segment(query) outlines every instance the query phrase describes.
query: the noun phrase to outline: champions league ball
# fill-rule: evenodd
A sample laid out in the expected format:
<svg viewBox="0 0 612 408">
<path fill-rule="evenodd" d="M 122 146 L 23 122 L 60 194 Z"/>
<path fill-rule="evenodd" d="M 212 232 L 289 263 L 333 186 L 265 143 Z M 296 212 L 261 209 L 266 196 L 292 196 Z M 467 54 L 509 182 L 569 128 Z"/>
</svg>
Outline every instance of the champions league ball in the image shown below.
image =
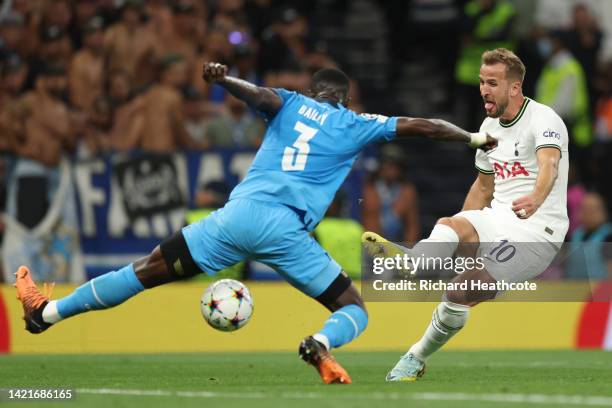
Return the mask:
<svg viewBox="0 0 612 408">
<path fill-rule="evenodd" d="M 239 281 L 231 279 L 223 279 L 214 283 L 207 288 L 201 298 L 200 306 L 202 314 L 206 322 L 214 328 L 223 331 L 234 331 L 246 325 L 250 319 L 253 311 L 253 301 L 250 293 L 247 287 Z"/>
</svg>

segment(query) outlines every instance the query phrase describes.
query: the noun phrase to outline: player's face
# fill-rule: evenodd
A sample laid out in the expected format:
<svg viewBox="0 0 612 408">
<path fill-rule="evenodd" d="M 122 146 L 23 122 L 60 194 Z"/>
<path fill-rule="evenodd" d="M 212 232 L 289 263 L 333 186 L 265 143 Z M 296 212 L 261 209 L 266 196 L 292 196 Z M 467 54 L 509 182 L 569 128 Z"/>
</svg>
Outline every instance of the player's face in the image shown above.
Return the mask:
<svg viewBox="0 0 612 408">
<path fill-rule="evenodd" d="M 482 64 L 480 71 L 480 92 L 484 102 L 484 107 L 488 117 L 497 118 L 502 116 L 509 103 L 510 83 L 507 78 L 506 71 L 506 66 L 501 63 L 490 65 Z"/>
</svg>

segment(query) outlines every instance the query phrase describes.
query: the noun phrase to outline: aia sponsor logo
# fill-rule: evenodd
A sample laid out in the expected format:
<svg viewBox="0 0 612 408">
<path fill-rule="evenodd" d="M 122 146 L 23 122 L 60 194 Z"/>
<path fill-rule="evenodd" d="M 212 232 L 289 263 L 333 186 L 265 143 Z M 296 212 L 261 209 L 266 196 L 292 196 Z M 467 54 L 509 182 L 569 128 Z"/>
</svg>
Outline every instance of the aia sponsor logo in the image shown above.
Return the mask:
<svg viewBox="0 0 612 408">
<path fill-rule="evenodd" d="M 524 168 L 520 162 L 516 161 L 512 163 L 507 162 L 499 163 L 497 162 L 493 163 L 493 166 L 496 178 L 503 179 L 513 178 L 521 175 L 525 176 L 529 176 L 529 172 Z"/>
</svg>

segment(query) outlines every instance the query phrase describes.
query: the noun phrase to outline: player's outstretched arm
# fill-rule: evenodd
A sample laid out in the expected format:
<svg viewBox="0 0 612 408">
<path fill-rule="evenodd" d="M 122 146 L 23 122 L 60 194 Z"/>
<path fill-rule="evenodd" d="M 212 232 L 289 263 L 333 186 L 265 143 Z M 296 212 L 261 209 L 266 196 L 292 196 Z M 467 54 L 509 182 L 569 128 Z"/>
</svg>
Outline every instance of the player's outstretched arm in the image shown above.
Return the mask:
<svg viewBox="0 0 612 408">
<path fill-rule="evenodd" d="M 257 86 L 244 80 L 235 77 L 227 76 L 228 68 L 222 64 L 211 62 L 206 62 L 203 67 L 203 79 L 209 83 L 215 83 L 223 87 L 229 92 L 237 98 L 243 101 L 256 110 L 263 112 L 272 116 L 278 112 L 282 106 L 282 100 L 275 91 L 269 88 Z"/>
<path fill-rule="evenodd" d="M 396 135 L 399 137 L 426 137 L 438 140 L 447 141 L 455 141 L 468 143 L 471 147 L 480 148 L 486 151 L 491 149 L 497 146 L 497 139 L 485 133 L 470 133 L 451 123 L 440 119 L 429 119 L 417 118 L 399 117 L 397 122 Z"/>
</svg>

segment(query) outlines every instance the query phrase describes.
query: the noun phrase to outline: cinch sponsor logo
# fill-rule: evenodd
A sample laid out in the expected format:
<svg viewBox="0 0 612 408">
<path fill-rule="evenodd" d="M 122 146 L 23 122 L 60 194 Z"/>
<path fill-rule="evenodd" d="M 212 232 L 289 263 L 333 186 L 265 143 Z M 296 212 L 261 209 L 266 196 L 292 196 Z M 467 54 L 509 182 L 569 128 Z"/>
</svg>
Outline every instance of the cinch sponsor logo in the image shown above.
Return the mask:
<svg viewBox="0 0 612 408">
<path fill-rule="evenodd" d="M 553 131 L 555 130 L 548 129 L 547 130 L 543 132 L 543 136 L 549 138 L 547 137 L 553 138 L 560 139 L 561 137 L 560 133 Z"/>
<path fill-rule="evenodd" d="M 523 166 L 520 162 L 517 161 L 511 164 L 507 162 L 501 163 L 493 163 L 495 173 L 495 177 L 501 179 L 513 178 L 520 175 L 529 176 L 529 173 Z"/>
</svg>

